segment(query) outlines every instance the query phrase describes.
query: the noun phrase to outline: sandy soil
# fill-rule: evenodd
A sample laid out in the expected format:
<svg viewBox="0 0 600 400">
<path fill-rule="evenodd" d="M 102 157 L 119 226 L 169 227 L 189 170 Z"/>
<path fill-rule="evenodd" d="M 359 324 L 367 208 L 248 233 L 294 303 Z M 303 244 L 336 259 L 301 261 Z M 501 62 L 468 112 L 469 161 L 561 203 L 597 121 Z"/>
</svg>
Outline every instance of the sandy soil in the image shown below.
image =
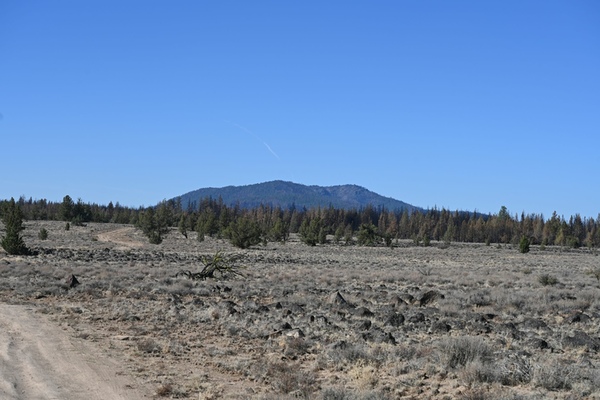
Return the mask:
<svg viewBox="0 0 600 400">
<path fill-rule="evenodd" d="M 91 343 L 74 338 L 42 315 L 36 314 L 32 308 L 20 305 L 12 305 L 0 304 L 0 388 L 0 399 L 58 399 L 62 400 L 77 399 L 99 400 L 112 399 L 142 399 L 150 397 L 135 382 L 122 374 L 120 365 Z"/>
</svg>

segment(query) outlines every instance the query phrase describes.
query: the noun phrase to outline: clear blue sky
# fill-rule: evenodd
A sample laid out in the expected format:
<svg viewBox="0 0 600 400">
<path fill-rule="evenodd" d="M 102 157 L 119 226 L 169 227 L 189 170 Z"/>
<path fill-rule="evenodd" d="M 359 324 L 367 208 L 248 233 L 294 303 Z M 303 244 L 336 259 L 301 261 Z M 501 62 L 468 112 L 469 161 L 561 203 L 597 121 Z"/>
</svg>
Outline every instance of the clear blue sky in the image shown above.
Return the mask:
<svg viewBox="0 0 600 400">
<path fill-rule="evenodd" d="M 250 184 L 279 179 L 312 185 L 358 184 L 378 193 L 420 206 L 497 213 L 503 204 L 511 213 L 576 214 L 596 218 L 600 210 L 600 3 L 596 1 L 114 1 L 4 1 L 0 5 L 0 198 L 24 196 L 61 202 L 64 195 L 104 205 L 111 201 L 131 206 L 149 205 L 199 188 Z"/>
</svg>

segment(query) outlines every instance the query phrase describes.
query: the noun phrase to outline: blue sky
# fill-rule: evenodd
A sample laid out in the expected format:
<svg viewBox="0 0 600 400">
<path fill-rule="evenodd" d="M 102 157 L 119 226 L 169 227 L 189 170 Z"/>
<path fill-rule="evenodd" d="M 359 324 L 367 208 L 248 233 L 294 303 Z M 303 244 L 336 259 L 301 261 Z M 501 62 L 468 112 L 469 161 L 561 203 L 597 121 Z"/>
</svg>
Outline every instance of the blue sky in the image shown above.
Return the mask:
<svg viewBox="0 0 600 400">
<path fill-rule="evenodd" d="M 511 213 L 537 213 L 597 217 L 600 208 L 600 3 L 596 1 L 138 1 L 4 1 L 0 2 L 0 199 L 21 196 L 60 201 L 64 195 L 106 205 L 110 201 L 132 206 L 149 205 L 199 188 L 250 184 L 279 179 L 312 185 L 355 184 L 418 206 L 496 213 L 504 204 Z"/>
</svg>

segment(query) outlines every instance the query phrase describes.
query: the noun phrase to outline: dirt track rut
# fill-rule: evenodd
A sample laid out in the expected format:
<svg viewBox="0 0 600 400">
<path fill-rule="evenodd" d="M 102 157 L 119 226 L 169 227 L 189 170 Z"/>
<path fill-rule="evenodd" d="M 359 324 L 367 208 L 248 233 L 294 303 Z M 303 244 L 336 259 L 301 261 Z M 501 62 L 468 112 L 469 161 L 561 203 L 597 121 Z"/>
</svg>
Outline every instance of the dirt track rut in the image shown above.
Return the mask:
<svg viewBox="0 0 600 400">
<path fill-rule="evenodd" d="M 123 368 L 115 361 L 107 357 L 91 343 L 81 339 L 73 338 L 42 315 L 35 314 L 32 309 L 24 306 L 0 304 L 0 398 L 14 400 L 77 400 L 81 399 L 90 400 L 122 399 L 132 400 L 152 398 L 149 394 L 145 393 L 130 379 L 119 373 Z"/>
</svg>

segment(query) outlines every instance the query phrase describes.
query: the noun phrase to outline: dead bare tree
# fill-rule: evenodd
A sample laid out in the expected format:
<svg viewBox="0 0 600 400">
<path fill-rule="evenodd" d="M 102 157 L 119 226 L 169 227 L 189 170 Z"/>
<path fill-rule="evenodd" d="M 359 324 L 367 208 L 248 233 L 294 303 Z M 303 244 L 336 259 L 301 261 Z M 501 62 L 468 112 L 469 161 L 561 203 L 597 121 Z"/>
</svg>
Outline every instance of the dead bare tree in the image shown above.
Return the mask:
<svg viewBox="0 0 600 400">
<path fill-rule="evenodd" d="M 204 268 L 199 272 L 192 272 L 188 270 L 183 270 L 177 273 L 175 277 L 184 276 L 193 280 L 204 280 L 208 278 L 219 279 L 219 278 L 224 279 L 230 276 L 244 276 L 239 270 L 245 267 L 236 264 L 243 256 L 238 254 L 230 255 L 226 255 L 221 251 L 219 251 L 213 255 L 205 255 L 200 257 L 200 261 L 204 264 Z"/>
</svg>

